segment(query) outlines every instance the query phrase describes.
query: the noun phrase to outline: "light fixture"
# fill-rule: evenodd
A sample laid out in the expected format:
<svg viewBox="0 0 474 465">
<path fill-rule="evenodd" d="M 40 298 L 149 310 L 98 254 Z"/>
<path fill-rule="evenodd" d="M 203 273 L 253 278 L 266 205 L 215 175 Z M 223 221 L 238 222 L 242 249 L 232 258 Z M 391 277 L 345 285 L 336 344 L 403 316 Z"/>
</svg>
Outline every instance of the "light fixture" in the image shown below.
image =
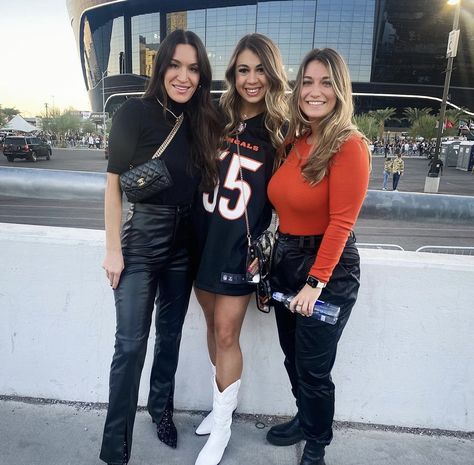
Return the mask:
<svg viewBox="0 0 474 465">
<path fill-rule="evenodd" d="M 447 3 L 449 5 L 454 5 L 458 4 L 460 0 L 448 0 Z"/>
</svg>

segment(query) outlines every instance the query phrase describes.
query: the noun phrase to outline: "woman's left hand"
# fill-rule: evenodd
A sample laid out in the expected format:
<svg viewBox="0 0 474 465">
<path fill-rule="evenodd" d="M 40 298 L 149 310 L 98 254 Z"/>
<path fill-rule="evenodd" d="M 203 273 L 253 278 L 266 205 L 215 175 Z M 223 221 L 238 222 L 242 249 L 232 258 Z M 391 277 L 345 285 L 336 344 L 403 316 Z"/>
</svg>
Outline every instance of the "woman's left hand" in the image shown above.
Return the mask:
<svg viewBox="0 0 474 465">
<path fill-rule="evenodd" d="M 318 288 L 314 288 L 306 284 L 301 290 L 294 298 L 290 303 L 290 309 L 292 312 L 296 312 L 308 317 L 312 315 L 315 304 L 319 297 L 321 293 L 322 289 Z"/>
</svg>

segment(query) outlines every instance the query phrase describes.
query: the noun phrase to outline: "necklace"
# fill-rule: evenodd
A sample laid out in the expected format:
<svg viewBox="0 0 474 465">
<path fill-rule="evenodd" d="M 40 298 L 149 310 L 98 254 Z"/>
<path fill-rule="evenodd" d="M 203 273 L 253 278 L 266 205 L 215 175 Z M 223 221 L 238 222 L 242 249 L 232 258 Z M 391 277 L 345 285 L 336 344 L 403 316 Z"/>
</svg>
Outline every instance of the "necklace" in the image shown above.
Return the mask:
<svg viewBox="0 0 474 465">
<path fill-rule="evenodd" d="M 172 111 L 167 107 L 166 108 L 158 98 L 157 96 L 156 98 L 157 102 L 160 104 L 162 108 L 163 108 L 172 115 L 173 115 L 175 119 L 178 119 L 178 116 Z"/>
<path fill-rule="evenodd" d="M 245 130 L 246 126 L 246 122 L 244 121 L 239 121 L 235 130 L 235 134 L 238 135 L 239 135 Z"/>
</svg>

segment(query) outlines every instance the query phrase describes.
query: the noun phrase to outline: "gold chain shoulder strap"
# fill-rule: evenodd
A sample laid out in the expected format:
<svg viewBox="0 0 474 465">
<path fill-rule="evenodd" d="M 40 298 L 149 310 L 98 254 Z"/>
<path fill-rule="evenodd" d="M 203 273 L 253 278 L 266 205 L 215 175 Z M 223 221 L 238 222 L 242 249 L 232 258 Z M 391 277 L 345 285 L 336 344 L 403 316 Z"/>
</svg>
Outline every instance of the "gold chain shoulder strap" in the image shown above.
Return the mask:
<svg viewBox="0 0 474 465">
<path fill-rule="evenodd" d="M 184 113 L 181 113 L 177 119 L 174 126 L 163 143 L 162 144 L 157 150 L 153 156 L 152 159 L 159 158 L 172 140 L 178 131 L 184 119 Z"/>
</svg>

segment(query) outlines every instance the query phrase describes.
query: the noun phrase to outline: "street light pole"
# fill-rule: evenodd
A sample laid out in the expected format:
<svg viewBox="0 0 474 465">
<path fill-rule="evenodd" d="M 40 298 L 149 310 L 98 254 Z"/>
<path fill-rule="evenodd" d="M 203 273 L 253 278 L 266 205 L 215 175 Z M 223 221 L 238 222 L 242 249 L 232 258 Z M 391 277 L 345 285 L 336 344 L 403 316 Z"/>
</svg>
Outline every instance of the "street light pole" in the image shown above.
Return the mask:
<svg viewBox="0 0 474 465">
<path fill-rule="evenodd" d="M 436 178 L 437 179 L 431 186 L 427 186 L 430 184 L 428 177 L 425 183 L 425 192 L 432 192 L 437 193 L 439 186 L 439 172 L 436 168 L 440 153 L 441 141 L 444 123 L 451 77 L 453 66 L 453 61 L 457 53 L 457 48 L 459 37 L 459 24 L 461 4 L 461 0 L 448 0 L 448 4 L 452 5 L 456 3 L 456 8 L 454 16 L 452 32 L 449 35 L 447 50 L 447 63 L 443 93 L 442 102 L 439 116 L 435 149 L 431 165 L 430 171 L 428 175 L 431 179 Z"/>
<path fill-rule="evenodd" d="M 108 70 L 105 70 L 102 74 L 102 103 L 103 123 L 103 138 L 104 150 L 106 146 L 106 126 L 105 105 L 105 93 L 104 80 Z"/>
<path fill-rule="evenodd" d="M 45 109 L 45 120 L 46 126 L 49 130 L 48 112 L 48 103 L 44 103 Z"/>
</svg>

